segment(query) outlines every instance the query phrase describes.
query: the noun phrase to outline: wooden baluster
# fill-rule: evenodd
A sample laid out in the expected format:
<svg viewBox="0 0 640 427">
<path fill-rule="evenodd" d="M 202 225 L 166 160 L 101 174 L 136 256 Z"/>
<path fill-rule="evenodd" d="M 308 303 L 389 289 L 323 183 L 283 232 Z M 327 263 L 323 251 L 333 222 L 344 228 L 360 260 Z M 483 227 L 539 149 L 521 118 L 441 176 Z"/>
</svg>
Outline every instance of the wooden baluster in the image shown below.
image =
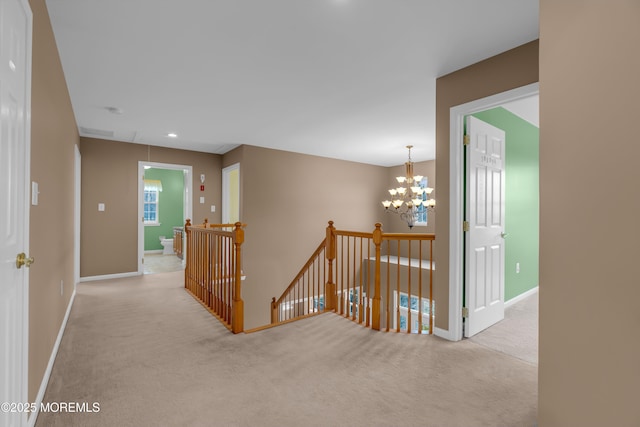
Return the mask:
<svg viewBox="0 0 640 427">
<path fill-rule="evenodd" d="M 232 286 L 232 260 L 233 254 L 230 245 L 233 245 L 233 240 L 225 239 L 224 271 L 221 283 L 223 296 L 223 317 L 228 324 L 232 324 L 233 310 L 233 298 L 234 298 Z"/>
<path fill-rule="evenodd" d="M 334 223 L 333 221 L 329 221 L 326 230 L 326 246 L 325 253 L 328 264 L 328 277 L 325 288 L 325 310 L 335 310 L 336 306 L 336 286 L 333 280 L 333 265 L 336 255 L 336 243 Z"/>
<path fill-rule="evenodd" d="M 363 248 L 364 240 L 362 237 L 358 237 L 360 243 L 358 261 L 360 271 L 359 272 L 359 287 L 358 310 L 358 323 L 363 323 L 364 319 L 365 300 L 366 296 L 364 295 L 362 267 L 363 263 Z M 356 264 L 354 261 L 354 269 Z"/>
<path fill-rule="evenodd" d="M 408 265 L 409 263 L 407 276 L 408 284 L 408 288 L 407 292 L 408 296 L 407 319 L 407 333 L 411 333 L 412 329 L 411 302 L 411 241 L 407 239 L 408 253 Z"/>
<path fill-rule="evenodd" d="M 401 250 L 400 239 L 397 239 L 397 267 L 396 290 L 396 319 L 397 323 L 396 332 L 400 332 L 400 328 L 401 324 L 400 319 L 400 267 L 401 269 L 400 262 L 400 256 Z"/>
<path fill-rule="evenodd" d="M 211 252 L 210 248 L 212 243 L 212 235 L 206 232 L 204 235 L 205 240 L 203 257 L 202 259 L 205 264 L 204 276 L 205 282 L 204 292 L 204 297 L 203 301 L 207 307 L 211 307 L 210 302 L 210 298 L 211 288 L 213 285 L 212 281 L 211 260 Z"/>
<path fill-rule="evenodd" d="M 244 231 L 242 228 L 242 223 L 236 221 L 235 226 L 235 284 L 233 305 L 232 328 L 233 333 L 238 333 L 243 331 L 244 323 L 244 303 L 241 297 L 242 267 L 241 261 L 242 257 L 241 245 L 244 243 Z"/>
<path fill-rule="evenodd" d="M 191 250 L 187 250 L 187 258 L 186 262 L 184 275 L 185 279 L 185 288 L 191 290 L 190 274 L 191 272 L 191 265 L 190 261 L 193 256 Z M 191 231 L 190 230 L 191 224 L 190 219 L 186 219 L 186 222 L 184 228 L 185 233 L 186 237 L 187 247 L 189 246 L 190 239 L 190 235 Z"/>
<path fill-rule="evenodd" d="M 419 304 L 418 309 L 418 334 L 422 334 L 423 326 L 423 315 L 422 311 L 423 307 L 422 298 L 422 291 L 423 283 L 422 278 L 423 274 L 422 263 L 422 247 L 423 241 L 418 239 L 419 255 L 419 264 L 418 268 L 419 280 L 419 289 L 418 300 Z"/>
<path fill-rule="evenodd" d="M 222 305 L 222 291 L 221 284 L 224 277 L 223 275 L 223 271 L 224 237 L 219 235 L 218 235 L 216 239 L 216 250 L 215 273 L 215 292 L 214 290 L 215 298 L 215 312 L 219 315 L 223 314 Z"/>
<path fill-rule="evenodd" d="M 345 316 L 345 299 L 344 272 L 344 267 L 345 263 L 344 258 L 345 251 L 344 250 L 344 236 L 340 236 L 341 246 L 341 250 L 340 273 L 340 314 Z M 347 291 L 348 293 L 348 288 Z"/>
<path fill-rule="evenodd" d="M 434 307 L 432 290 L 433 284 L 432 276 L 433 272 L 433 240 L 430 240 L 430 251 L 429 249 L 430 257 L 429 282 L 429 334 L 433 334 L 433 311 Z"/>
<path fill-rule="evenodd" d="M 315 295 L 313 295 L 312 290 L 314 285 L 315 277 L 315 260 L 311 266 L 311 272 L 310 279 L 308 276 L 307 285 L 307 303 L 305 304 L 306 310 L 305 315 L 313 313 L 314 309 L 313 308 Z"/>
<path fill-rule="evenodd" d="M 374 279 L 374 294 L 372 304 L 372 329 L 376 330 L 380 330 L 380 304 L 381 300 L 380 289 L 381 259 L 381 251 L 382 235 L 383 235 L 380 223 L 376 223 L 373 233 L 373 242 L 375 246 L 375 256 Z"/>
<path fill-rule="evenodd" d="M 391 319 L 390 308 L 390 269 L 391 271 L 390 264 L 390 242 L 391 241 L 387 240 L 387 261 L 386 268 L 387 272 L 386 283 L 386 315 L 385 319 L 386 323 L 386 331 L 388 332 L 390 328 Z"/>
</svg>

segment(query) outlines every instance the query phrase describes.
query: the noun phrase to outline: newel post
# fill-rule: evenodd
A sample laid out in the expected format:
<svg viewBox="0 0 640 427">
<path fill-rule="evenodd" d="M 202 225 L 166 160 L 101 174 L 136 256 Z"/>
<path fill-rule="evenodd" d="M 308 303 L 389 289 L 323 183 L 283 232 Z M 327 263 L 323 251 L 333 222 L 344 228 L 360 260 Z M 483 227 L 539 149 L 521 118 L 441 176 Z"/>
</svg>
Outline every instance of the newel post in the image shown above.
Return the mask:
<svg viewBox="0 0 640 427">
<path fill-rule="evenodd" d="M 336 285 L 333 281 L 334 276 L 333 269 L 333 263 L 336 257 L 336 243 L 334 223 L 333 221 L 329 221 L 326 229 L 325 252 L 325 256 L 328 263 L 328 276 L 325 288 L 325 310 L 334 310 L 337 308 L 336 299 Z"/>
<path fill-rule="evenodd" d="M 241 262 L 242 258 L 241 253 L 241 246 L 244 241 L 244 232 L 241 222 L 236 222 L 234 231 L 235 239 L 234 237 L 235 253 L 235 277 L 233 301 L 232 333 L 236 333 L 243 332 L 244 322 L 244 312 L 243 301 L 241 297 L 242 267 Z"/>
<path fill-rule="evenodd" d="M 192 249 L 190 245 L 191 239 L 191 220 L 186 218 L 186 222 L 184 226 L 186 253 L 185 269 L 184 273 L 185 277 L 184 284 L 187 289 L 191 290 L 191 286 L 189 280 L 189 276 L 191 272 L 192 264 Z"/>
<path fill-rule="evenodd" d="M 381 277 L 380 279 L 381 271 L 381 252 L 382 236 L 383 234 L 380 223 L 376 223 L 373 233 L 373 241 L 375 245 L 375 260 L 374 283 L 374 294 L 372 304 L 372 329 L 376 330 L 380 330 L 380 309 L 381 297 L 380 293 Z"/>
</svg>

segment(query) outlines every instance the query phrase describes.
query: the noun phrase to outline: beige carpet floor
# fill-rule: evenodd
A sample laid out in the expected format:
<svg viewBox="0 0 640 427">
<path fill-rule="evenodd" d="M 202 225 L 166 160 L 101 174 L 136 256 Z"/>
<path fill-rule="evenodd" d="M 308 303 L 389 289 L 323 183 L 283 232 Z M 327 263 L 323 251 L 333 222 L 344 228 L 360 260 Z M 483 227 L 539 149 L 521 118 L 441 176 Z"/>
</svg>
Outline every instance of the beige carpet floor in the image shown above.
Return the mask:
<svg viewBox="0 0 640 427">
<path fill-rule="evenodd" d="M 521 359 L 537 365 L 538 361 L 538 293 L 536 293 L 510 306 L 505 309 L 505 319 L 489 328 L 470 338 L 473 342 Z"/>
<path fill-rule="evenodd" d="M 434 337 L 378 332 L 370 330 L 330 313 L 255 333 L 232 335 L 182 288 L 182 272 L 176 272 L 80 284 L 45 396 L 44 402 L 98 402 L 101 410 L 96 413 L 40 413 L 36 425 L 40 427 L 73 426 L 535 426 L 537 411 L 537 365 L 467 340 L 454 343 Z"/>
</svg>

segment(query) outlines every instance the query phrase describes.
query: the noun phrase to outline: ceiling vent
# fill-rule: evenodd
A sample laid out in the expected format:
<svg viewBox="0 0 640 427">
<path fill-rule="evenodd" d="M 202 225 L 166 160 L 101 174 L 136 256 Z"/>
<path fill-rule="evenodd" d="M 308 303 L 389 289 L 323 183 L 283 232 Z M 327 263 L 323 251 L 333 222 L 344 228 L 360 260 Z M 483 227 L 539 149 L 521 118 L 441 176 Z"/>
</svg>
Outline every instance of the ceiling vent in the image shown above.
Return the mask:
<svg viewBox="0 0 640 427">
<path fill-rule="evenodd" d="M 81 126 L 79 127 L 80 133 L 81 135 L 86 136 L 98 136 L 102 137 L 111 138 L 115 135 L 113 131 L 109 131 L 90 128 L 86 128 Z"/>
</svg>

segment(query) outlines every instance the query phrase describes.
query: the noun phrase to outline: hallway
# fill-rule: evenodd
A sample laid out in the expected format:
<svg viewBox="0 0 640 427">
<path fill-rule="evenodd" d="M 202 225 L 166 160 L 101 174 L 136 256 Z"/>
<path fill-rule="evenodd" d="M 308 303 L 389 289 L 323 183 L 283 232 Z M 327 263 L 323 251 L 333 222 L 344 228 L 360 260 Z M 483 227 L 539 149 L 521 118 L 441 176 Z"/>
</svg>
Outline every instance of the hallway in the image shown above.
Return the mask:
<svg viewBox="0 0 640 427">
<path fill-rule="evenodd" d="M 537 366 L 466 340 L 456 343 L 429 336 L 376 332 L 330 313 L 255 333 L 233 335 L 182 288 L 182 272 L 174 272 L 80 284 L 45 397 L 43 402 L 99 402 L 100 411 L 91 413 L 40 413 L 36 426 L 184 426 L 236 425 L 241 426 L 371 426 L 410 425 L 433 426 L 534 426 L 537 414 Z"/>
</svg>

